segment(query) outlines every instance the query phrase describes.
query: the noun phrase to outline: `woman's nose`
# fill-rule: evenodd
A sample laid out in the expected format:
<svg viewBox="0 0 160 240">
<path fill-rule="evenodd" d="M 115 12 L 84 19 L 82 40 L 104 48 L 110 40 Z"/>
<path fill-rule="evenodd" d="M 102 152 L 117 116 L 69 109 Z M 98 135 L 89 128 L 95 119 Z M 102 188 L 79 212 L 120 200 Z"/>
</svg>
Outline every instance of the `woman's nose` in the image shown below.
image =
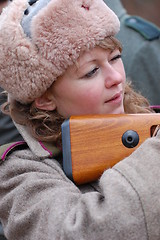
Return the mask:
<svg viewBox="0 0 160 240">
<path fill-rule="evenodd" d="M 123 77 L 121 73 L 111 65 L 108 65 L 105 70 L 105 86 L 106 88 L 110 88 L 115 85 L 118 85 L 123 82 Z"/>
</svg>

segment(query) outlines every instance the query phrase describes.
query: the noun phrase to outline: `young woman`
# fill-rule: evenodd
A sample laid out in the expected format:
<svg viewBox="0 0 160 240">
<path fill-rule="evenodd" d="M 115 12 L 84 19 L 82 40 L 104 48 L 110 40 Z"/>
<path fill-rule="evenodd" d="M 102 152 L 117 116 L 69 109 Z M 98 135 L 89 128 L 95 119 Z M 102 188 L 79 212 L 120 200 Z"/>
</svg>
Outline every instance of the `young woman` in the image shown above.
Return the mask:
<svg viewBox="0 0 160 240">
<path fill-rule="evenodd" d="M 98 181 L 83 185 L 77 186 L 65 176 L 61 166 L 62 162 L 61 153 L 61 125 L 64 120 L 72 115 L 91 114 L 104 114 L 111 113 L 115 114 L 151 112 L 148 102 L 140 95 L 134 92 L 126 82 L 124 68 L 121 59 L 121 46 L 114 36 L 119 31 L 119 21 L 112 11 L 100 0 L 84 1 L 80 0 L 38 1 L 26 10 L 23 17 L 23 12 L 26 8 L 25 2 L 21 0 L 16 0 L 11 3 L 6 12 L 2 14 L 0 30 L 0 84 L 9 94 L 9 103 L 4 108 L 9 107 L 8 111 L 25 141 L 16 143 L 8 148 L 2 147 L 1 156 L 2 161 L 0 175 L 0 217 L 7 239 L 38 239 L 118 239 L 159 239 L 160 234 L 159 223 L 160 207 L 158 201 L 160 194 L 159 186 L 160 180 L 160 163 L 158 159 L 159 139 L 158 135 L 148 140 L 129 157 L 117 164 L 112 169 L 106 170 Z M 4 39 L 9 39 L 4 45 Z M 153 157 L 154 162 L 150 163 Z"/>
</svg>

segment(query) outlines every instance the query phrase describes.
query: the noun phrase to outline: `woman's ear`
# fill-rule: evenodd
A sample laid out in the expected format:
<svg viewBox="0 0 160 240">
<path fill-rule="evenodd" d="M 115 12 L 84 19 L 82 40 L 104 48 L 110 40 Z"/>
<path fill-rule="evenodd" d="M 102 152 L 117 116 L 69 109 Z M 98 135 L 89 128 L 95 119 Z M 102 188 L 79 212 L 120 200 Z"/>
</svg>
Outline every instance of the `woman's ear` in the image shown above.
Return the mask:
<svg viewBox="0 0 160 240">
<path fill-rule="evenodd" d="M 46 93 L 45 93 L 40 97 L 35 99 L 35 105 L 38 109 L 52 111 L 56 109 L 56 105 L 53 97 L 50 97 L 50 95 Z"/>
</svg>

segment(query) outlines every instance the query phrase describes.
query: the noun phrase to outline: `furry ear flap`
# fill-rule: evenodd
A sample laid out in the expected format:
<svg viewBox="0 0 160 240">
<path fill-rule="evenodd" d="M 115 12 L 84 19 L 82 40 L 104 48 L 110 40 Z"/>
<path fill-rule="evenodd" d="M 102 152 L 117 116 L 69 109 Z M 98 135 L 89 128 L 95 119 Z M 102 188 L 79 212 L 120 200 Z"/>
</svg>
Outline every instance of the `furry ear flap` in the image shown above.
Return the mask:
<svg viewBox="0 0 160 240">
<path fill-rule="evenodd" d="M 45 59 L 39 54 L 39 50 L 25 34 L 20 23 L 24 15 L 24 11 L 28 5 L 26 0 L 15 0 L 10 3 L 7 8 L 0 16 L 0 71 L 0 83 L 1 87 L 7 91 L 13 98 L 20 102 L 25 104 L 30 103 L 36 98 L 43 94 L 50 86 L 55 79 L 53 72 L 55 73 L 56 71 L 53 65 L 49 61 Z"/>
</svg>

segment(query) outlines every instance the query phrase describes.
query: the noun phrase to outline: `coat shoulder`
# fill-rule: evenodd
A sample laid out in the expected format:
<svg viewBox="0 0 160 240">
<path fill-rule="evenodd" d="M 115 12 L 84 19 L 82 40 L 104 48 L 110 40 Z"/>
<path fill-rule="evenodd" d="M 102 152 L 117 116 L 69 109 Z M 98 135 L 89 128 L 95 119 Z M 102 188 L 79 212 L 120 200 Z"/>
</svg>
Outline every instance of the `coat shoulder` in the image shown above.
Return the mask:
<svg viewBox="0 0 160 240">
<path fill-rule="evenodd" d="M 137 32 L 144 37 L 145 40 L 152 41 L 156 39 L 160 38 L 160 28 L 151 22 L 144 19 L 138 16 L 129 16 L 125 18 L 124 22 L 125 26 L 130 28 Z"/>
</svg>

